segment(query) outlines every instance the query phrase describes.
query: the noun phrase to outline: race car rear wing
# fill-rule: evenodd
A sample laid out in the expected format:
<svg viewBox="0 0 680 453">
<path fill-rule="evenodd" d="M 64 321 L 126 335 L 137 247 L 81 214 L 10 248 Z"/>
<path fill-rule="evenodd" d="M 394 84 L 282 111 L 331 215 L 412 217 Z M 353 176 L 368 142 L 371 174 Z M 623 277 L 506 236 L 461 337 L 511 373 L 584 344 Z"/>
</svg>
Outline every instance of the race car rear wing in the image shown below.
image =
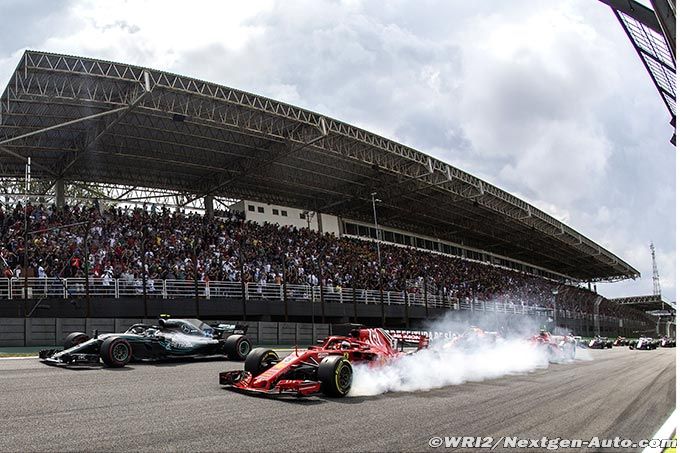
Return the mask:
<svg viewBox="0 0 680 453">
<path fill-rule="evenodd" d="M 248 325 L 244 324 L 225 324 L 221 323 L 214 326 L 218 330 L 223 331 L 223 339 L 231 335 L 245 335 L 248 329 Z"/>
<path fill-rule="evenodd" d="M 397 343 L 397 347 L 402 349 L 403 351 L 403 346 L 409 344 L 413 345 L 417 345 L 418 350 L 426 348 L 429 346 L 429 337 L 419 332 L 396 330 L 385 330 Z"/>
</svg>

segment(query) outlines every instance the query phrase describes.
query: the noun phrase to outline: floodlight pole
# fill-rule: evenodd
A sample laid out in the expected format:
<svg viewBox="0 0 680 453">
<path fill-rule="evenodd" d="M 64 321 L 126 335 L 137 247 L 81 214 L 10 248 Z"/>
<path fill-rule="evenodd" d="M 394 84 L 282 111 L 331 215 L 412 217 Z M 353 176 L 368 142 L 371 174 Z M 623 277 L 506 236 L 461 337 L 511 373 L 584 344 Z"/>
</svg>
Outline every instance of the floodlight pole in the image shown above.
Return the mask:
<svg viewBox="0 0 680 453">
<path fill-rule="evenodd" d="M 554 312 L 554 321 L 555 327 L 554 331 L 558 326 L 558 317 L 557 296 L 559 292 L 557 288 L 553 288 L 555 289 L 552 289 L 553 298 Z"/>
<path fill-rule="evenodd" d="M 284 321 L 288 323 L 288 307 L 287 284 L 287 278 L 286 274 L 287 266 L 286 260 L 285 251 L 282 251 L 282 264 L 283 268 L 282 273 L 282 287 L 283 291 L 284 313 Z"/>
<path fill-rule="evenodd" d="M 198 277 L 199 268 L 198 265 L 197 242 L 195 239 L 193 246 L 194 273 L 194 281 L 195 303 L 196 313 L 198 318 L 200 318 L 200 302 L 199 298 Z"/>
<path fill-rule="evenodd" d="M 29 199 L 31 172 L 31 158 L 28 156 L 25 171 L 25 191 L 26 195 L 24 201 L 24 258 L 23 262 L 24 284 L 24 315 L 28 318 L 28 271 L 28 256 L 29 242 L 28 219 L 28 212 L 27 207 Z"/>
<path fill-rule="evenodd" d="M 325 316 L 325 299 L 323 293 L 324 288 L 323 281 L 323 271 L 322 267 L 321 262 L 326 250 L 326 246 L 324 246 L 321 252 L 318 256 L 317 267 L 318 265 L 319 277 L 318 279 L 320 296 L 321 312 L 321 321 L 323 325 L 326 321 Z"/>
<path fill-rule="evenodd" d="M 141 230 L 141 240 L 142 262 L 142 282 L 143 286 L 142 290 L 144 306 L 144 310 L 145 318 L 148 318 L 149 315 L 148 310 L 148 300 L 147 287 L 146 264 L 146 238 L 148 231 L 147 225 L 144 225 Z"/>
<path fill-rule="evenodd" d="M 247 318 L 246 296 L 246 286 L 244 270 L 244 256 L 243 258 L 244 250 L 244 240 L 242 235 L 239 239 L 239 248 L 238 252 L 240 273 L 242 302 L 242 320 L 245 322 Z"/>
<path fill-rule="evenodd" d="M 382 266 L 380 246 L 380 235 L 379 233 L 377 219 L 376 202 L 380 202 L 381 200 L 375 198 L 376 192 L 371 193 L 372 200 L 372 204 L 374 221 L 374 225 L 376 233 L 376 243 L 378 259 L 379 273 L 379 279 L 380 299 L 381 311 L 382 325 L 384 328 L 386 320 L 384 302 L 383 288 L 382 273 Z"/>
<path fill-rule="evenodd" d="M 84 237 L 84 252 L 83 256 L 84 260 L 83 266 L 85 270 L 85 284 L 86 306 L 86 318 L 90 318 L 90 292 L 89 283 L 90 285 L 89 276 L 89 236 L 91 225 L 91 217 L 87 223 L 86 229 Z"/>
<path fill-rule="evenodd" d="M 379 267 L 381 267 L 381 257 L 380 244 L 379 240 L 381 239 L 380 234 L 378 229 L 377 216 L 376 206 L 376 202 L 381 202 L 381 200 L 375 198 L 376 192 L 371 193 L 372 201 L 373 213 L 374 221 L 374 225 L 376 232 L 376 240 L 378 260 Z"/>
</svg>

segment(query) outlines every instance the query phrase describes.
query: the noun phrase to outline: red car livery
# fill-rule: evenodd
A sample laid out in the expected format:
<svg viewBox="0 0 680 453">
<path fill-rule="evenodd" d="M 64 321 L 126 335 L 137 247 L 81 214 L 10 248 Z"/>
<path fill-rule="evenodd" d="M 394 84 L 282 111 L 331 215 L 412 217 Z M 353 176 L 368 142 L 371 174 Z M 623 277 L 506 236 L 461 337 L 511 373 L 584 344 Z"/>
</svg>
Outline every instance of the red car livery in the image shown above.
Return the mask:
<svg viewBox="0 0 680 453">
<path fill-rule="evenodd" d="M 529 338 L 529 341 L 534 347 L 541 348 L 545 351 L 550 362 L 560 362 L 566 360 L 573 360 L 576 355 L 576 350 L 577 346 L 576 341 L 572 335 L 553 335 L 546 331 L 541 331 L 540 333 Z"/>
<path fill-rule="evenodd" d="M 275 351 L 267 348 L 256 348 L 246 357 L 244 371 L 226 371 L 219 374 L 220 384 L 230 389 L 256 395 L 286 395 L 304 396 L 320 392 L 330 397 L 343 397 L 350 391 L 353 373 L 352 363 L 366 363 L 377 366 L 387 363 L 400 357 L 406 353 L 399 350 L 399 342 L 417 342 L 419 349 L 428 346 L 427 336 L 400 336 L 396 339 L 381 328 L 354 327 L 346 336 L 331 336 L 325 339 L 320 346 L 313 346 L 305 350 L 296 351 L 281 360 Z"/>
</svg>

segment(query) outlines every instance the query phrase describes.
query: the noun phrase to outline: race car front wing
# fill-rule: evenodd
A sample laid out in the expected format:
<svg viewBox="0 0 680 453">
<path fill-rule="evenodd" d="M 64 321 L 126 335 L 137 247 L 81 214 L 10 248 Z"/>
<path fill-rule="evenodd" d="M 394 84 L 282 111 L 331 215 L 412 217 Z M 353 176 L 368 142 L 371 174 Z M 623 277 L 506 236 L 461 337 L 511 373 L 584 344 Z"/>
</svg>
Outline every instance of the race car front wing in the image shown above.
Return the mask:
<svg viewBox="0 0 680 453">
<path fill-rule="evenodd" d="M 320 391 L 321 383 L 317 381 L 282 379 L 277 382 L 272 388 L 258 387 L 253 387 L 253 376 L 249 371 L 227 371 L 219 373 L 219 384 L 233 391 L 255 395 L 281 396 L 282 395 L 307 396 Z"/>
<path fill-rule="evenodd" d="M 64 349 L 44 349 L 39 351 L 39 356 L 40 360 L 47 364 L 58 365 L 92 364 L 99 364 L 99 354 L 75 353 L 63 353 Z"/>
</svg>

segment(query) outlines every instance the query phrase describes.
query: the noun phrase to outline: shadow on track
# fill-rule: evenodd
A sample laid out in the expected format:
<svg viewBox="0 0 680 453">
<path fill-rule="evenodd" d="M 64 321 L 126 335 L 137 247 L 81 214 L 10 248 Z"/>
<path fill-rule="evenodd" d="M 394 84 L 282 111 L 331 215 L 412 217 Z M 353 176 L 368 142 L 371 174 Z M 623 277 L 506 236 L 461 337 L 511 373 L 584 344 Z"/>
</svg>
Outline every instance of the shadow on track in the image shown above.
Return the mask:
<svg viewBox="0 0 680 453">
<path fill-rule="evenodd" d="M 101 363 L 71 365 L 64 363 L 57 364 L 48 362 L 41 362 L 46 365 L 54 368 L 78 371 L 95 370 L 102 369 L 112 371 L 118 371 L 122 370 L 126 371 L 133 370 L 138 366 L 169 367 L 173 367 L 185 365 L 193 363 L 212 362 L 240 363 L 220 356 L 213 357 L 177 357 L 152 360 L 133 361 L 120 368 L 108 367 Z"/>
</svg>

